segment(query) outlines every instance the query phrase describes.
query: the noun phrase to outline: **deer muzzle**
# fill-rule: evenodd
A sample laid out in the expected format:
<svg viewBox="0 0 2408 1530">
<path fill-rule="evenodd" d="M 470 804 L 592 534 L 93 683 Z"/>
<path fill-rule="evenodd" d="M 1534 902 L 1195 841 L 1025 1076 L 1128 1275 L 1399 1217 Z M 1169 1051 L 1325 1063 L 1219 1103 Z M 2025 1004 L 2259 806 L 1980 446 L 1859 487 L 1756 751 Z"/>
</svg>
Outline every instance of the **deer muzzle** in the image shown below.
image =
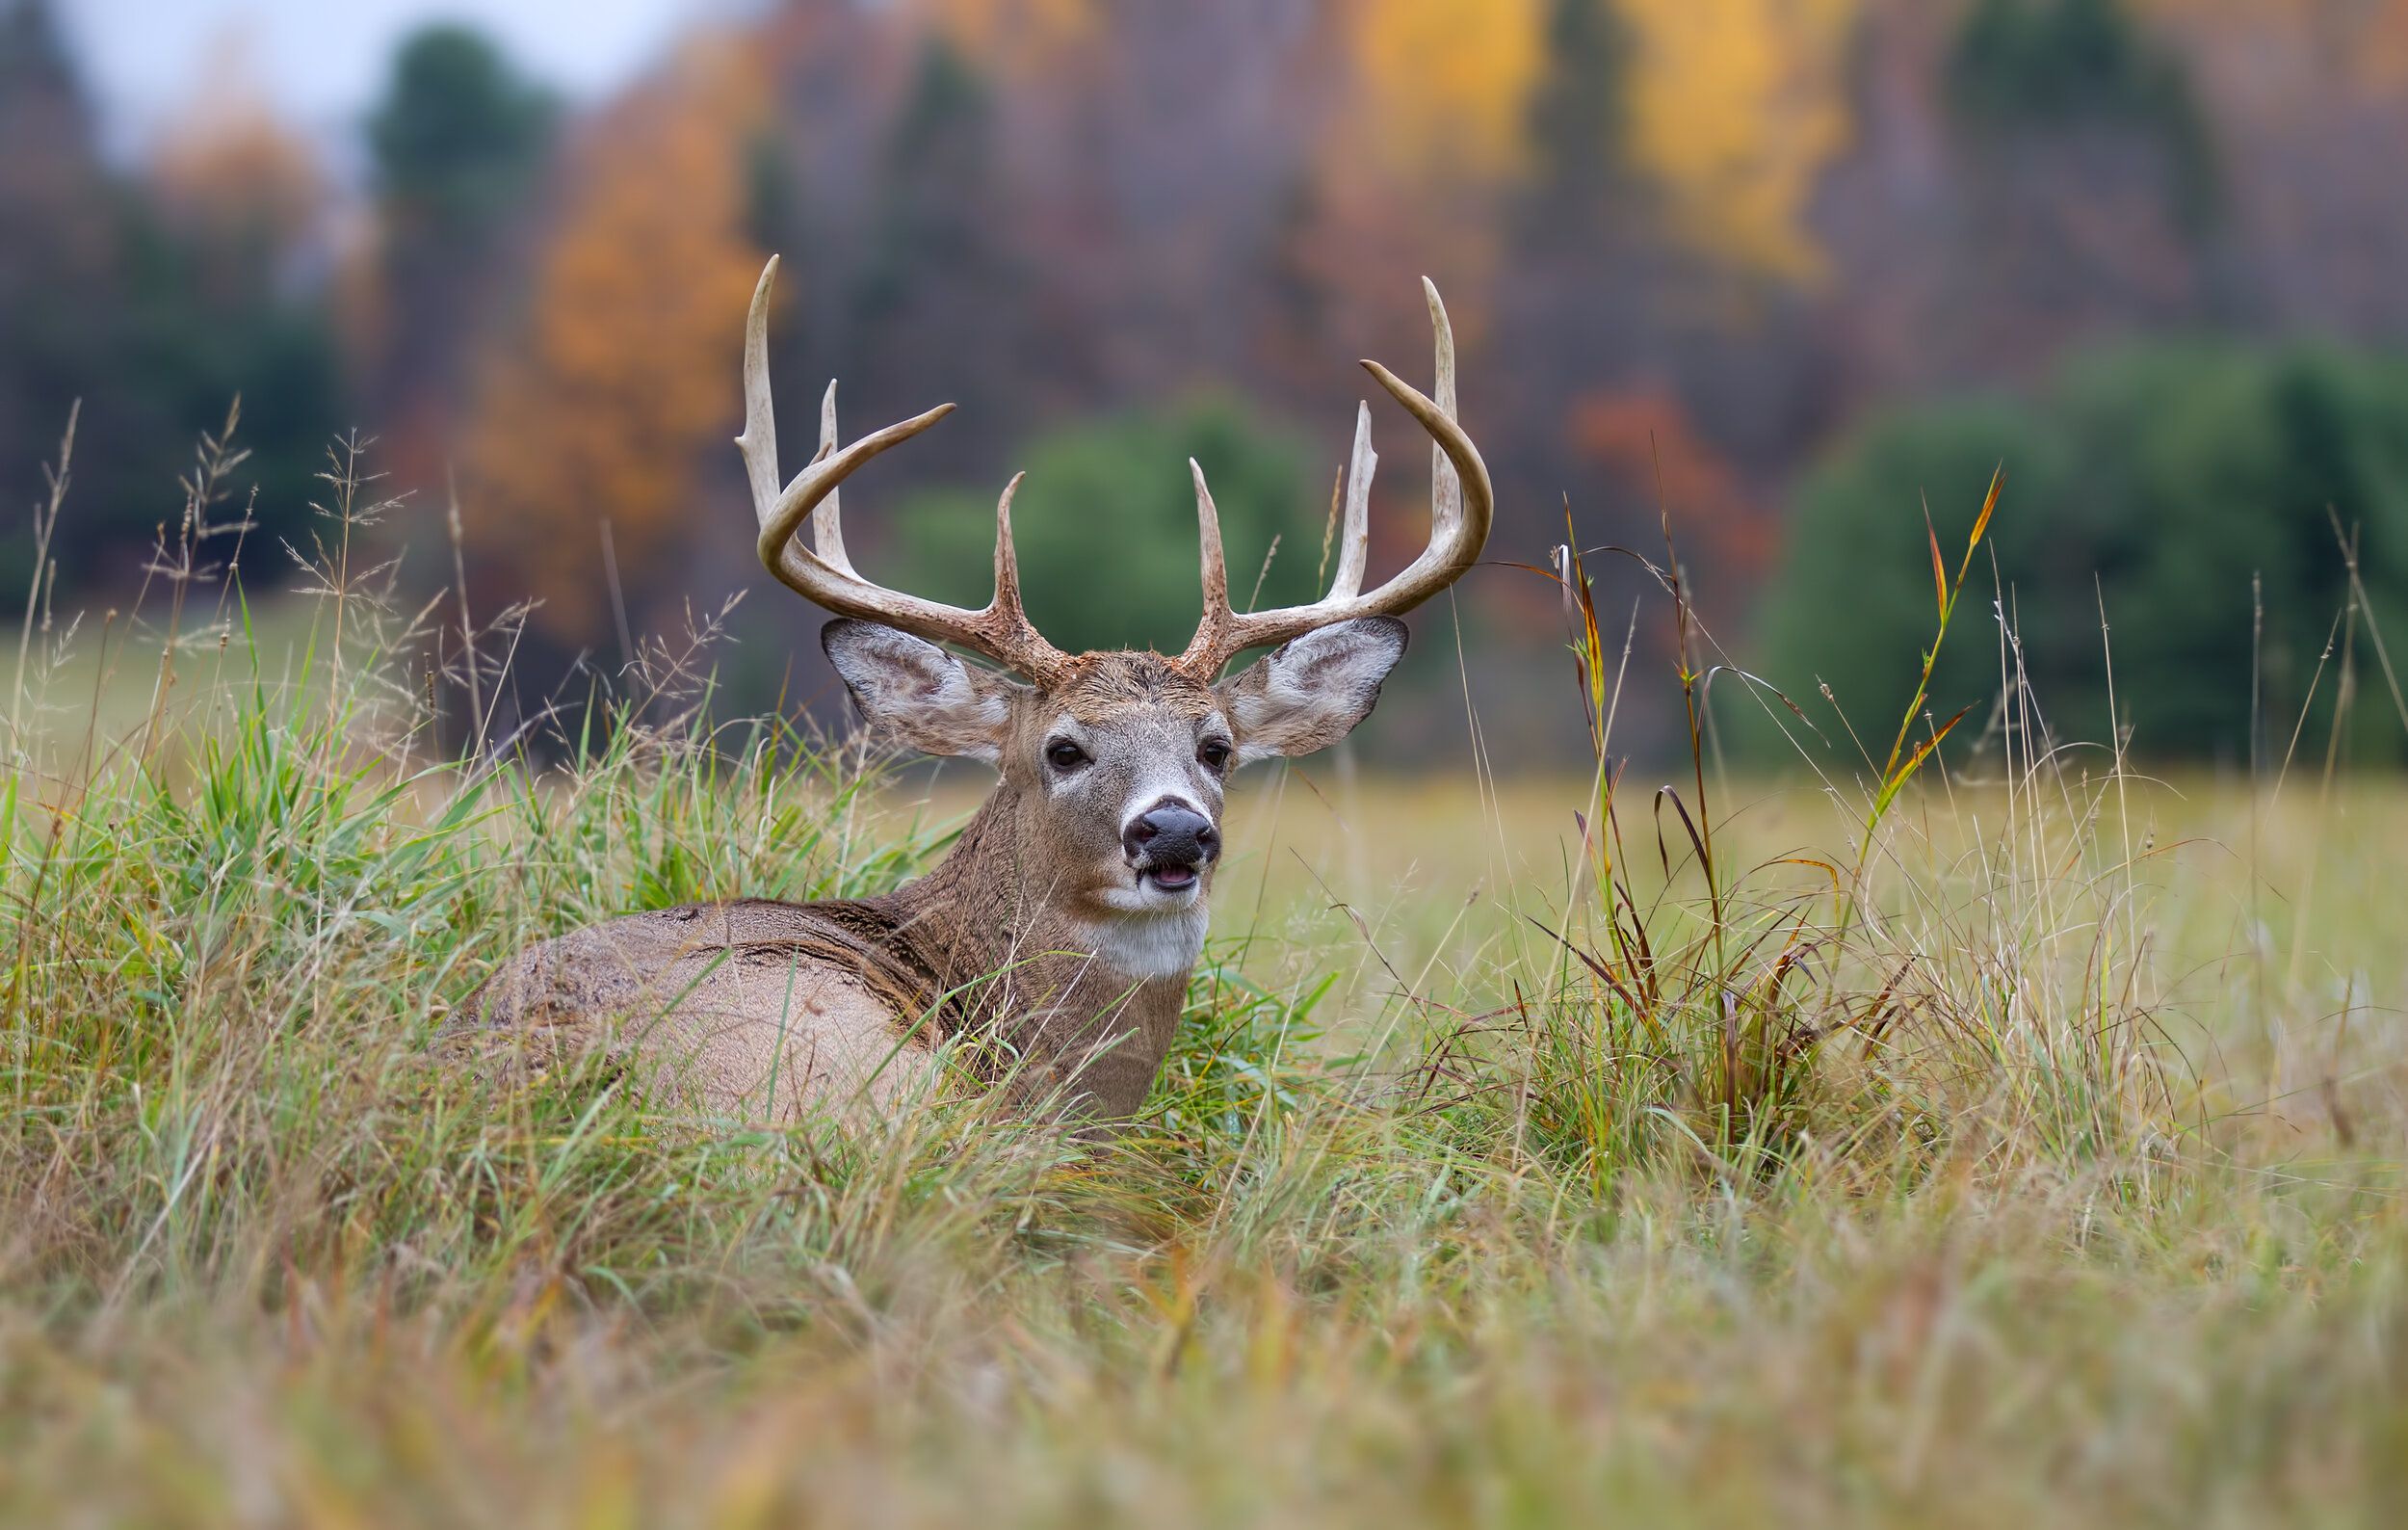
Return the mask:
<svg viewBox="0 0 2408 1530">
<path fill-rule="evenodd" d="M 1131 820 L 1123 830 L 1124 852 L 1141 880 L 1149 880 L 1165 890 L 1177 890 L 1193 884 L 1219 854 L 1221 836 L 1210 819 L 1184 803 L 1165 800 Z"/>
</svg>

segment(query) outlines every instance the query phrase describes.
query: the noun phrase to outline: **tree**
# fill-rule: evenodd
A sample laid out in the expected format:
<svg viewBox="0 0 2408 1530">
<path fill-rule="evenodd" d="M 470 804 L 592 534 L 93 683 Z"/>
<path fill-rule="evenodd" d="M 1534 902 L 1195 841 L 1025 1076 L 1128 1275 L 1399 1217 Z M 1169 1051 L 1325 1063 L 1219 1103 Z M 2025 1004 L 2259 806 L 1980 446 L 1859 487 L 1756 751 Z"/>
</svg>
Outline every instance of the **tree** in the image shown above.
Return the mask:
<svg viewBox="0 0 2408 1530">
<path fill-rule="evenodd" d="M 1498 351 L 1514 358 L 1498 410 L 1503 430 L 1492 436 L 1505 502 L 1531 506 L 1532 522 L 1519 529 L 1525 545 L 1543 545 L 1559 525 L 1563 496 L 1585 482 L 1584 454 L 1575 439 L 1571 413 L 1578 400 L 1632 390 L 1679 393 L 1667 360 L 1675 350 L 1666 296 L 1693 279 L 1694 258 L 1676 259 L 1663 238 L 1657 190 L 1636 171 L 1631 152 L 1630 78 L 1635 62 L 1629 31 L 1611 0 L 1550 0 L 1545 70 L 1525 104 L 1531 151 L 1525 172 L 1507 188 L 1510 241 L 1500 274 Z"/>
<path fill-rule="evenodd" d="M 108 307 L 96 302 L 118 252 L 116 200 L 96 152 L 91 108 L 47 6 L 42 0 L 12 0 L 0 13 L 0 224 L 10 231 L 0 242 L 0 499 L 7 555 L 0 565 L 12 599 L 22 594 L 32 551 L 29 524 L 20 505 L 39 488 L 39 468 L 53 451 L 72 401 L 98 386 L 104 377 L 79 330 Z"/>
<path fill-rule="evenodd" d="M 546 160 L 557 106 L 550 95 L 522 77 L 491 40 L 466 26 L 438 23 L 409 35 L 396 51 L 384 95 L 365 124 L 380 203 L 399 232 L 425 232 L 450 239 L 486 237 L 517 208 Z"/>
<path fill-rule="evenodd" d="M 327 176 L 311 145 L 282 124 L 247 73 L 234 66 L 221 71 L 205 93 L 196 97 L 164 139 L 147 167 L 152 209 L 172 227 L 190 252 L 194 277 L 216 302 L 231 304 L 288 275 L 286 263 L 314 245 L 330 201 Z"/>
<path fill-rule="evenodd" d="M 179 484 L 199 433 L 220 427 L 238 394 L 244 406 L 239 444 L 253 450 L 227 488 L 241 501 L 255 488 L 260 531 L 245 543 L 249 561 L 279 560 L 278 538 L 300 531 L 327 439 L 344 421 L 342 377 L 319 293 L 293 279 L 316 232 L 320 176 L 308 151 L 239 91 L 201 102 L 173 132 L 149 182 L 112 174 L 95 151 L 92 116 L 73 66 L 41 0 L 14 0 L 0 23 L 0 224 L 10 231 L 0 242 L 0 494 L 31 494 L 73 401 L 83 400 L 71 512 L 61 524 L 59 587 L 137 578 L 151 538 L 183 511 Z M 18 586 L 30 550 L 22 516 L 9 518 L 8 581 Z"/>
<path fill-rule="evenodd" d="M 387 461 L 406 483 L 437 481 L 440 456 L 454 435 L 474 334 L 492 320 L 512 262 L 507 255 L 511 234 L 528 226 L 531 201 L 550 160 L 557 108 L 549 95 L 522 78 L 495 44 L 474 30 L 449 24 L 427 27 L 405 40 L 395 54 L 385 92 L 365 125 L 373 162 L 380 235 L 368 350 L 371 404 L 386 440 Z"/>
<path fill-rule="evenodd" d="M 1950 62 L 1950 99 L 1964 122 L 1987 135 L 2059 135 L 2096 124 L 2126 128 L 2157 145 L 2164 156 L 2166 192 L 2186 225 L 2202 229 L 2214 212 L 2216 190 L 2212 147 L 2186 72 L 2172 54 L 2153 45 L 2120 0 L 1977 0 L 1962 24 Z"/>
<path fill-rule="evenodd" d="M 1520 246 L 1558 252 L 1600 250 L 1635 196 L 1630 146 L 1629 77 L 1633 63 L 1628 34 L 1617 12 L 1604 0 L 1551 0 L 1546 29 L 1545 68 L 1526 100 L 1531 156 L 1519 205 Z"/>
<path fill-rule="evenodd" d="M 1853 143 L 1823 178 L 1813 221 L 1833 267 L 1824 302 L 1825 372 L 1857 395 L 1832 401 L 1841 412 L 1872 396 L 2013 382 L 2034 383 L 2067 351 L 2118 334 L 2243 321 L 2257 279 L 2225 218 L 2215 140 L 2194 90 L 2188 57 L 2140 21 L 2124 0 L 1976 0 L 1955 9 L 1890 0 L 1867 6 L 1851 99 Z"/>
<path fill-rule="evenodd" d="M 157 477 L 130 506 L 124 532 L 144 538 L 181 509 L 175 487 L 199 432 L 218 429 L 238 397 L 242 420 L 237 442 L 251 452 L 232 491 L 248 499 L 258 531 L 245 541 L 246 561 L 273 567 L 285 559 L 280 543 L 306 536 L 329 442 L 352 423 L 343 370 L 322 288 L 308 277 L 324 246 L 328 181 L 311 145 L 286 127 L 240 71 L 222 71 L 167 135 L 128 223 L 127 253 L 118 295 L 134 327 L 110 391 L 121 398 L 146 398 L 135 417 L 167 421 L 140 451 Z M 100 424 L 107 395 L 89 415 Z"/>
<path fill-rule="evenodd" d="M 745 236 L 746 145 L 758 111 L 758 84 L 746 59 L 731 46 L 697 44 L 597 123 L 580 154 L 563 213 L 537 264 L 532 310 L 488 357 L 467 447 L 468 531 L 494 594 L 540 598 L 539 627 L 561 644 L 595 643 L 610 630 L 600 535 L 608 523 L 632 604 L 672 589 L 702 481 L 702 452 L 722 454 L 741 413 L 738 366 L 732 345 L 764 256 Z"/>
<path fill-rule="evenodd" d="M 0 157 L 0 193 L 12 207 L 28 210 L 46 203 L 49 211 L 68 212 L 74 204 L 88 202 L 100 173 L 90 103 L 45 0 L 11 0 L 0 13 L 0 141 L 11 145 L 11 153 Z M 0 247 L 0 270 L 14 270 L 40 248 L 13 240 Z"/>
<path fill-rule="evenodd" d="M 872 399 L 906 397 L 913 381 L 932 372 L 937 357 L 970 348 L 974 354 L 1006 355 L 1013 315 L 1025 303 L 999 231 L 1011 221 L 996 145 L 991 84 L 941 35 L 929 38 L 887 136 L 868 248 L 854 291 L 854 340 L 859 390 Z M 958 433 L 951 449 L 963 450 L 960 435 L 995 430 L 999 410 L 986 411 L 970 433 Z"/>
</svg>

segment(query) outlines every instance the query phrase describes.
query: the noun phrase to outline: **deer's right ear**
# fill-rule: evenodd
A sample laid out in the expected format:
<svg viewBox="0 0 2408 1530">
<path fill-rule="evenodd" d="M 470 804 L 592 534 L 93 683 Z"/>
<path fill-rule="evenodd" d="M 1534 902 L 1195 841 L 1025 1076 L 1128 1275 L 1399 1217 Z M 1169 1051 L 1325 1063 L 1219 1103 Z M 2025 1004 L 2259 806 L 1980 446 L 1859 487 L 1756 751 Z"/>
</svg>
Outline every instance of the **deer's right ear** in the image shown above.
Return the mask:
<svg viewBox="0 0 2408 1530">
<path fill-rule="evenodd" d="M 1009 723 L 1009 697 L 1018 686 L 993 673 L 974 669 L 933 645 L 890 627 L 859 620 L 841 619 L 829 621 L 822 632 L 823 647 L 865 717 L 877 730 L 925 753 L 1000 761 Z"/>
</svg>

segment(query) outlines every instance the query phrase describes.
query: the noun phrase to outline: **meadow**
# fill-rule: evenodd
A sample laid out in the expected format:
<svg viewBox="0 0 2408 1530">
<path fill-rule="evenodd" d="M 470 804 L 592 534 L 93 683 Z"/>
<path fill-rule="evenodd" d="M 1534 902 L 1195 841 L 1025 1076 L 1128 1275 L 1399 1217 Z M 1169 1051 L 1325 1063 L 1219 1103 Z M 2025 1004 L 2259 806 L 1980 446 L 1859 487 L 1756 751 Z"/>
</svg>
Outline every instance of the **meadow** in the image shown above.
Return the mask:
<svg viewBox="0 0 2408 1530">
<path fill-rule="evenodd" d="M 451 1006 L 522 942 L 608 913 L 725 895 L 804 898 L 886 887 L 940 853 L 977 784 L 901 773 L 860 745 L 768 721 L 715 721 L 692 663 L 640 678 L 618 726 L 544 767 L 502 738 L 457 755 L 425 712 L 424 632 L 336 565 L 316 600 L 254 615 L 239 591 L 154 591 L 151 622 L 28 632 L 0 814 L 7 964 L 0 1142 L 0 1520 L 32 1524 L 761 1525 L 798 1523 L 2390 1523 L 2408 1509 L 2408 1205 L 2402 1202 L 2401 909 L 2389 884 L 2408 790 L 2323 768 L 2313 738 L 2230 778 L 2155 778 L 2107 747 L 2065 747 L 2008 670 L 2005 705 L 1945 752 L 1915 718 L 1850 766 L 1758 777 L 1697 758 L 1565 778 L 1497 778 L 1473 718 L 1459 773 L 1401 780 L 1322 758 L 1255 779 L 1234 802 L 1212 941 L 1178 1047 L 1139 1121 L 1103 1137 L 1006 1119 L 972 1093 L 858 1130 L 674 1118 L 598 1067 L 508 1083 L 449 1064 L 437 1038 Z M 1615 685 L 1700 683 L 1625 672 L 1595 643 L 1581 654 L 1606 758 Z"/>
</svg>

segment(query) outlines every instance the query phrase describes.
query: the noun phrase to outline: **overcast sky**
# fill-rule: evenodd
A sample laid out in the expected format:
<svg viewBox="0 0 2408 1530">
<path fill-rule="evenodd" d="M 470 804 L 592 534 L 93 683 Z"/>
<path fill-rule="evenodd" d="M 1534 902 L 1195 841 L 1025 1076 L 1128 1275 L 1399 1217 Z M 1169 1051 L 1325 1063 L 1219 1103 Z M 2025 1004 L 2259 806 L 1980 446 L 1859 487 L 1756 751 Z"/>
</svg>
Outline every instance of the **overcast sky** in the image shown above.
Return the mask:
<svg viewBox="0 0 2408 1530">
<path fill-rule="evenodd" d="M 137 147 L 199 89 L 208 75 L 231 66 L 245 71 L 297 125 L 330 133 L 350 127 L 380 89 L 395 40 L 423 21 L 464 19 L 493 34 L 528 72 L 573 94 L 589 96 L 637 73 L 681 24 L 747 8 L 743 0 L 53 0 L 92 89 L 107 116 L 112 144 L 120 150 Z"/>
</svg>

